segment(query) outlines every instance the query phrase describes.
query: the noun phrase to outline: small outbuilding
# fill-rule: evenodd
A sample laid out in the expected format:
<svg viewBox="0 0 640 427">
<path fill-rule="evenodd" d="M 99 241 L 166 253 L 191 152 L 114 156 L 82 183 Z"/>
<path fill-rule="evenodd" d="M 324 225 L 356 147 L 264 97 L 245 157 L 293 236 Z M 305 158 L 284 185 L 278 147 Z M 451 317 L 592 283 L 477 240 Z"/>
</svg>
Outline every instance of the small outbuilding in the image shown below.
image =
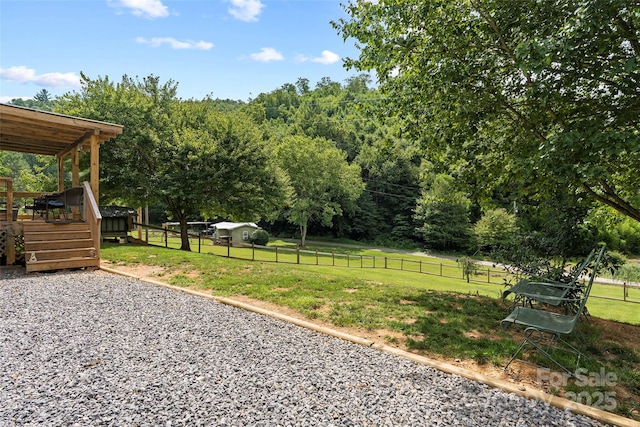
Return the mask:
<svg viewBox="0 0 640 427">
<path fill-rule="evenodd" d="M 134 222 L 137 217 L 137 211 L 131 207 L 123 206 L 111 205 L 109 206 L 100 206 L 99 209 L 102 217 L 101 228 L 101 235 L 103 240 L 107 238 L 120 239 L 127 239 L 129 232 L 134 230 Z"/>
<path fill-rule="evenodd" d="M 256 230 L 260 229 L 260 227 L 254 223 L 250 222 L 234 223 L 236 222 L 220 222 L 211 225 L 212 232 L 211 234 L 214 240 L 218 242 L 226 242 L 230 240 L 233 243 L 249 243 L 251 234 Z"/>
</svg>

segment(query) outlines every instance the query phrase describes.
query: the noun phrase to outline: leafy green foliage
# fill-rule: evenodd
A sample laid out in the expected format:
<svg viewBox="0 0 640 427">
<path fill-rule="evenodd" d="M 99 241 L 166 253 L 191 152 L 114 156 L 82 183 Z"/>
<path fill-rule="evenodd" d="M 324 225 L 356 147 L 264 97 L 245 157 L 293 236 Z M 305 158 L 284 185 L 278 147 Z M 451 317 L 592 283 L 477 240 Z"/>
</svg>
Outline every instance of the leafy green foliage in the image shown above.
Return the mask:
<svg viewBox="0 0 640 427">
<path fill-rule="evenodd" d="M 459 250 L 467 247 L 471 237 L 471 227 L 469 217 L 469 202 L 461 192 L 455 190 L 454 182 L 452 176 L 440 174 L 434 177 L 428 190 L 424 192 L 418 202 L 415 213 L 415 221 L 420 224 L 416 231 L 422 236 L 427 246 L 435 249 L 448 250 Z"/>
<path fill-rule="evenodd" d="M 351 2 L 343 6 L 350 17 L 333 23 L 345 39 L 353 37 L 360 48 L 359 57 L 346 59 L 347 66 L 358 70 L 375 72 L 380 81 L 380 91 L 389 97 L 379 112 L 383 116 L 396 114 L 404 120 L 408 131 L 423 142 L 427 153 L 433 157 L 448 156 L 461 166 L 460 172 L 465 181 L 498 188 L 505 182 L 528 183 L 522 187 L 530 194 L 545 193 L 559 186 L 575 194 L 581 193 L 640 222 L 640 176 L 637 172 L 640 156 L 638 61 L 640 53 L 640 10 L 623 0 L 558 1 L 554 2 L 493 0 L 489 1 L 397 1 Z"/>
<path fill-rule="evenodd" d="M 250 238 L 250 242 L 256 244 L 256 245 L 265 246 L 268 244 L 269 240 L 270 237 L 268 232 L 267 231 L 262 229 L 258 229 L 251 233 Z"/>
<path fill-rule="evenodd" d="M 588 228 L 593 234 L 598 241 L 603 241 L 612 249 L 621 251 L 631 256 L 636 255 L 640 255 L 640 223 L 613 211 L 611 208 L 602 208 L 592 210 L 587 217 L 586 221 L 589 226 Z"/>
<path fill-rule="evenodd" d="M 461 268 L 463 275 L 466 279 L 469 284 L 471 277 L 479 272 L 480 268 L 479 264 L 473 259 L 469 257 L 462 257 L 458 259 L 458 264 Z"/>
<path fill-rule="evenodd" d="M 309 221 L 318 221 L 325 225 L 329 225 L 334 217 L 342 215 L 344 206 L 354 202 L 360 195 L 364 186 L 360 176 L 360 170 L 358 166 L 347 162 L 345 153 L 337 148 L 331 141 L 321 138 L 310 138 L 302 136 L 286 136 L 278 143 L 275 154 L 280 166 L 287 174 L 292 194 L 291 201 L 286 212 L 287 218 L 300 227 L 301 243 L 304 247 Z"/>
<path fill-rule="evenodd" d="M 173 216 L 173 220 L 180 222 L 182 235 L 182 249 L 190 250 L 187 234 L 187 221 L 194 216 L 204 214 L 249 220 L 271 215 L 284 202 L 283 177 L 272 161 L 269 150 L 258 128 L 250 118 L 239 111 L 220 111 L 214 101 L 183 101 L 176 98 L 177 85 L 171 80 L 162 85 L 158 77 L 150 76 L 138 82 L 125 76 L 117 86 L 106 78 L 93 81 L 83 76 L 83 89 L 80 93 L 68 94 L 60 100 L 58 108 L 68 114 L 125 124 L 125 132 L 101 150 L 103 189 L 107 198 L 122 199 L 134 205 L 161 200 Z"/>
<path fill-rule="evenodd" d="M 295 85 L 287 84 L 272 92 L 260 95 L 251 102 L 251 106 L 261 107 L 266 111 L 265 132 L 271 139 L 278 140 L 290 134 L 331 140 L 335 146 L 345 152 L 347 163 L 360 165 L 362 179 L 365 183 L 364 192 L 359 199 L 342 207 L 342 216 L 335 216 L 330 225 L 324 225 L 319 221 L 309 222 L 309 231 L 319 235 L 330 233 L 336 236 L 345 236 L 397 245 L 415 245 L 413 212 L 419 192 L 419 165 L 423 156 L 416 142 L 404 138 L 396 120 L 376 120 L 371 113 L 372 105 L 384 102 L 377 90 L 368 88 L 371 78 L 363 74 L 347 79 L 343 85 L 326 78 L 322 79 L 313 90 L 308 80 L 300 78 Z M 283 224 L 284 216 L 276 228 L 289 234 L 297 234 Z"/>
<path fill-rule="evenodd" d="M 630 283 L 640 283 L 640 264 L 636 263 L 625 263 L 620 266 L 616 271 L 613 277 L 617 280 Z"/>
<path fill-rule="evenodd" d="M 505 209 L 500 208 L 486 211 L 480 220 L 474 225 L 473 230 L 474 236 L 477 241 L 478 247 L 484 249 L 490 249 L 507 243 L 512 240 L 513 236 L 517 229 L 516 224 L 516 216 L 508 213 Z"/>
<path fill-rule="evenodd" d="M 46 89 L 42 89 L 31 99 L 22 99 L 20 98 L 11 100 L 10 104 L 18 106 L 30 108 L 39 110 L 44 111 L 52 111 L 56 103 L 56 101 Z"/>
</svg>

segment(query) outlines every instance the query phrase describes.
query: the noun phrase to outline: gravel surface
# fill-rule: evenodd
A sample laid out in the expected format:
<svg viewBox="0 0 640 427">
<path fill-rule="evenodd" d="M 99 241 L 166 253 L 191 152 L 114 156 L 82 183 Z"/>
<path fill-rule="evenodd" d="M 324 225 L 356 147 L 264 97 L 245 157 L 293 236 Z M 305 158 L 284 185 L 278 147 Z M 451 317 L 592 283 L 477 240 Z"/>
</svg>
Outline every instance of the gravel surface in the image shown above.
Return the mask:
<svg viewBox="0 0 640 427">
<path fill-rule="evenodd" d="M 286 426 L 599 426 L 597 422 L 538 401 L 527 400 L 475 382 L 441 372 L 383 352 L 324 335 L 278 320 L 181 292 L 100 271 L 26 275 L 19 270 L 1 270 L 0 275 L 0 426 Z"/>
</svg>

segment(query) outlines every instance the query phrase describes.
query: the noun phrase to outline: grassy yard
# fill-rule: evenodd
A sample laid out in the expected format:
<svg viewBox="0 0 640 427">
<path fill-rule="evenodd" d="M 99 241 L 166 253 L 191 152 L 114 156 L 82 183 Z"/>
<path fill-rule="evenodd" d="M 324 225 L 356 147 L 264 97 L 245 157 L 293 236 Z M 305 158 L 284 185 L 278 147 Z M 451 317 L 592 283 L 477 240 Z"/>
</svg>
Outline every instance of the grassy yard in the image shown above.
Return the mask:
<svg viewBox="0 0 640 427">
<path fill-rule="evenodd" d="M 508 304 L 498 298 L 503 287 L 494 284 L 468 283 L 463 280 L 388 269 L 354 268 L 249 261 L 147 246 L 104 244 L 101 256 L 117 265 L 145 264 L 165 268 L 158 279 L 179 286 L 209 290 L 217 296 L 243 296 L 260 300 L 293 310 L 309 318 L 340 327 L 356 328 L 381 334 L 387 342 L 424 354 L 447 359 L 470 359 L 480 365 L 503 366 L 517 347 L 521 334 L 504 333 L 498 323 L 509 313 Z M 614 372 L 616 376 L 615 392 L 617 396 L 615 412 L 631 418 L 636 417 L 640 408 L 640 327 L 627 324 L 638 324 L 638 305 L 590 298 L 588 306 L 593 317 L 615 318 L 624 323 L 616 324 L 627 332 L 623 337 L 611 334 L 612 328 L 598 319 L 582 324 L 583 345 L 592 357 L 585 367 L 590 372 Z M 568 385 L 565 391 L 550 387 L 551 392 L 583 392 L 584 388 Z M 610 385 L 589 388 L 589 394 L 610 392 Z M 544 366 L 548 362 L 531 354 L 531 361 Z M 351 255 L 357 256 L 369 253 L 351 249 Z M 391 259 L 408 255 L 383 254 Z M 630 334 L 637 339 L 626 342 Z M 325 246 L 317 251 L 329 252 Z"/>
<path fill-rule="evenodd" d="M 288 241 L 274 240 L 269 245 L 276 246 L 281 250 L 265 250 L 212 245 L 209 240 L 203 239 L 200 248 L 201 253 L 242 258 L 249 260 L 297 264 L 305 271 L 316 271 L 323 275 L 329 271 L 337 277 L 358 277 L 375 282 L 390 283 L 437 291 L 466 293 L 499 298 L 504 288 L 504 279 L 514 281 L 513 277 L 493 267 L 483 267 L 470 283 L 463 281 L 458 264 L 453 260 L 396 252 L 385 252 L 375 249 L 340 247 L 325 245 L 309 245 L 298 255 L 295 251 L 297 244 Z M 594 283 L 588 307 L 591 314 L 599 318 L 640 325 L 640 304 L 617 302 L 625 297 L 625 289 L 621 286 L 616 286 Z M 626 296 L 628 300 L 640 303 L 640 288 L 626 288 Z M 150 238 L 150 243 L 161 246 L 165 244 L 160 233 Z M 180 248 L 180 242 L 178 238 L 169 238 L 168 248 Z M 198 239 L 192 239 L 191 244 L 192 251 L 198 251 Z M 350 267 L 346 269 L 336 268 L 326 269 L 333 267 Z M 487 278 L 488 274 L 491 275 L 489 284 Z"/>
</svg>

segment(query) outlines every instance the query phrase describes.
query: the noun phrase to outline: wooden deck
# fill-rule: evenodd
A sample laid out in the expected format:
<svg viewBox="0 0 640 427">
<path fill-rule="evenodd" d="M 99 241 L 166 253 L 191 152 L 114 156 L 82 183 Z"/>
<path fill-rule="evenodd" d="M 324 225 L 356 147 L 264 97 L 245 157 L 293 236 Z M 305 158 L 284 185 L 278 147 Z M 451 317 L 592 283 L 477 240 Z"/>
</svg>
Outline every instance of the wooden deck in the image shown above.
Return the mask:
<svg viewBox="0 0 640 427">
<path fill-rule="evenodd" d="M 4 258 L 7 265 L 11 265 L 24 262 L 27 273 L 41 271 L 49 271 L 65 269 L 90 268 L 99 268 L 100 262 L 100 231 L 101 217 L 89 184 L 84 182 L 84 208 L 68 216 L 70 220 L 56 220 L 46 221 L 44 217 L 38 216 L 20 215 L 17 221 L 6 215 L 0 218 L 0 255 Z"/>
<path fill-rule="evenodd" d="M 58 223 L 50 223 L 41 221 L 24 222 L 24 244 L 26 268 L 27 273 L 38 271 L 48 271 L 62 269 L 70 269 L 88 267 L 99 268 L 100 260 L 97 256 L 98 252 L 91 237 L 91 230 L 88 223 L 84 222 Z"/>
</svg>

